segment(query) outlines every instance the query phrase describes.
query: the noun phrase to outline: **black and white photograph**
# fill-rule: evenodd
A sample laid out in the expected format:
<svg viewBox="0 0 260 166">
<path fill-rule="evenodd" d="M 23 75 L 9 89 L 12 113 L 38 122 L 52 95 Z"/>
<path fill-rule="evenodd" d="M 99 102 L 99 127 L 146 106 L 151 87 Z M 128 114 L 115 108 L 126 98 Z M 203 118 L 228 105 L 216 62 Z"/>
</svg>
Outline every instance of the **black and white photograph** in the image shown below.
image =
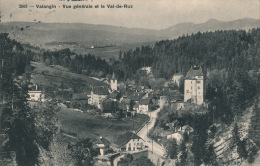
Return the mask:
<svg viewBox="0 0 260 166">
<path fill-rule="evenodd" d="M 0 166 L 260 166 L 260 0 L 0 0 Z"/>
</svg>

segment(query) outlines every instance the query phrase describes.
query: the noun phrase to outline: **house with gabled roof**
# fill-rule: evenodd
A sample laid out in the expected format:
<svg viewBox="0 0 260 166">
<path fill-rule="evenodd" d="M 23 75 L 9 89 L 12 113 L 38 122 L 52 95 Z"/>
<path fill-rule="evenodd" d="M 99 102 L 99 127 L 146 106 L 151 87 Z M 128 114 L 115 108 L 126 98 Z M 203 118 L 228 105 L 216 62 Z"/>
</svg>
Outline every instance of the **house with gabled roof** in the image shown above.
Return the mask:
<svg viewBox="0 0 260 166">
<path fill-rule="evenodd" d="M 111 92 L 108 96 L 108 98 L 114 101 L 119 101 L 121 97 L 121 96 L 120 92 L 119 92 L 115 90 Z"/>
<path fill-rule="evenodd" d="M 149 111 L 149 109 L 150 111 L 153 105 L 153 101 L 151 95 L 150 97 L 143 99 L 140 100 L 139 105 L 139 113 L 145 113 Z"/>
<path fill-rule="evenodd" d="M 106 139 L 101 136 L 100 137 L 100 138 L 95 141 L 95 143 L 98 147 L 100 151 L 100 155 L 102 156 L 107 154 L 105 152 L 106 150 L 107 149 L 108 149 L 110 145 L 110 142 Z"/>
<path fill-rule="evenodd" d="M 116 148 L 117 148 L 119 152 L 131 151 L 135 151 L 144 150 L 145 148 L 145 141 L 143 139 L 133 132 L 128 132 L 118 137 L 118 140 L 116 142 Z"/>
<path fill-rule="evenodd" d="M 109 94 L 109 92 L 107 88 L 102 86 L 100 87 L 96 87 L 92 88 L 91 94 L 89 99 L 88 102 L 91 105 L 93 105 L 100 109 L 101 107 L 101 103 L 103 99 L 107 98 L 107 97 Z"/>
</svg>

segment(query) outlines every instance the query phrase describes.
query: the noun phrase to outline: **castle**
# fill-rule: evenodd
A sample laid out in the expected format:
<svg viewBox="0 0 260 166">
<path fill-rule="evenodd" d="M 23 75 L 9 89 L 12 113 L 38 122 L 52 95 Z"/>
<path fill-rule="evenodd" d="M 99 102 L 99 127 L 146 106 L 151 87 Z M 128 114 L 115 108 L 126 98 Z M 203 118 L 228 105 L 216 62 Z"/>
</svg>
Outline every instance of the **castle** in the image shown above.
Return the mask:
<svg viewBox="0 0 260 166">
<path fill-rule="evenodd" d="M 191 100 L 191 103 L 194 103 L 200 105 L 204 103 L 204 78 L 203 73 L 201 67 L 194 66 L 196 67 L 191 67 L 187 74 L 185 78 L 184 87 L 184 102 L 186 102 L 189 100 Z"/>
</svg>

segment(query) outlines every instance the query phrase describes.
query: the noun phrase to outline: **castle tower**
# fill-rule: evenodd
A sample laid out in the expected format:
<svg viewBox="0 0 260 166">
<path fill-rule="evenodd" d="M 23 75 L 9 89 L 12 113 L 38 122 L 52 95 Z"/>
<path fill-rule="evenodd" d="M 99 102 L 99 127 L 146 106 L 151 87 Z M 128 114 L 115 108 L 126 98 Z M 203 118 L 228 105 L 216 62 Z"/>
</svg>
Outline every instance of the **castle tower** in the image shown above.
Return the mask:
<svg viewBox="0 0 260 166">
<path fill-rule="evenodd" d="M 203 104 L 204 100 L 204 78 L 203 73 L 201 67 L 198 67 L 194 66 L 196 67 L 191 67 L 187 74 L 185 78 L 184 85 L 184 102 L 186 102 L 189 100 L 191 100 L 191 102 L 199 105 Z"/>
<path fill-rule="evenodd" d="M 116 80 L 115 75 L 114 72 L 110 81 L 110 87 L 112 91 L 117 90 L 117 78 Z"/>
</svg>

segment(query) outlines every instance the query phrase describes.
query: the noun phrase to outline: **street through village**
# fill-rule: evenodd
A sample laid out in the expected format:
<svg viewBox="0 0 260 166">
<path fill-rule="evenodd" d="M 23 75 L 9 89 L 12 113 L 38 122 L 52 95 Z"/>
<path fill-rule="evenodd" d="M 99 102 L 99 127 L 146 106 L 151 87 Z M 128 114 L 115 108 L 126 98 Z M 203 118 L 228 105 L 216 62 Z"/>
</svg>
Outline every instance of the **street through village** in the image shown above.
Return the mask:
<svg viewBox="0 0 260 166">
<path fill-rule="evenodd" d="M 164 147 L 156 142 L 150 138 L 148 136 L 149 130 L 150 130 L 154 127 L 156 120 L 158 111 L 159 112 L 160 112 L 160 108 L 157 109 L 157 110 L 150 112 L 148 112 L 148 116 L 150 117 L 150 121 L 136 134 L 145 140 L 143 141 L 145 141 L 147 145 L 149 150 L 161 156 L 164 156 L 165 152 L 165 151 Z"/>
</svg>

